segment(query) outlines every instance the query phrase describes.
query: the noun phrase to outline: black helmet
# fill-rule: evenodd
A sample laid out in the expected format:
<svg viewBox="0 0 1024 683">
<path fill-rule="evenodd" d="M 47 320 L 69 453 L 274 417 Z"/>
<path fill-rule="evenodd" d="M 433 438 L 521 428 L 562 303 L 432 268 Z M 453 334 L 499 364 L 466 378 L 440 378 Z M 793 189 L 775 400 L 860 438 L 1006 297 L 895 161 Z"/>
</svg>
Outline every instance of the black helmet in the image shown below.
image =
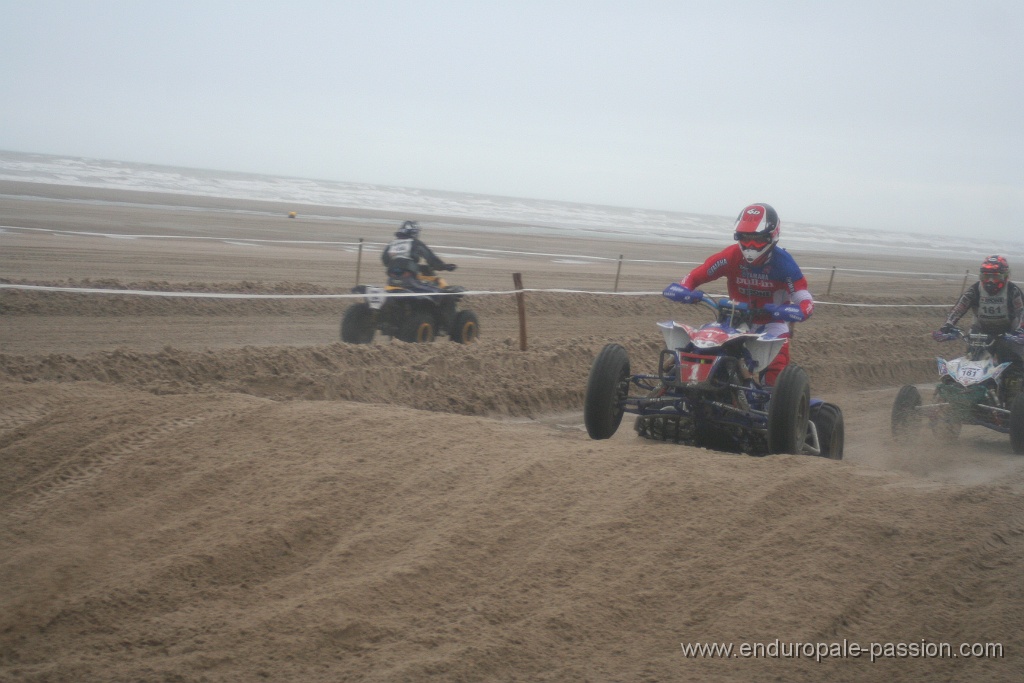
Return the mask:
<svg viewBox="0 0 1024 683">
<path fill-rule="evenodd" d="M 417 238 L 421 232 L 417 222 L 413 221 L 405 221 L 402 225 L 400 229 L 395 235 L 402 238 Z"/>
</svg>

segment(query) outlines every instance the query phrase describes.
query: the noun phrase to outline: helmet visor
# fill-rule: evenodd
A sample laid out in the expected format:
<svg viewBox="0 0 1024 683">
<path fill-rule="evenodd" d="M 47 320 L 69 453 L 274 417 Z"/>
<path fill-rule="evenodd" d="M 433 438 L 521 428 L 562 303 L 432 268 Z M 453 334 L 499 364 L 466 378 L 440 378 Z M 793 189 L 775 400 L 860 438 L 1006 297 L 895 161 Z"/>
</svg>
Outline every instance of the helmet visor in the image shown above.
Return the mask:
<svg viewBox="0 0 1024 683">
<path fill-rule="evenodd" d="M 735 237 L 740 243 L 741 248 L 750 248 L 759 250 L 767 247 L 770 241 L 768 237 L 754 233 L 737 233 Z"/>
</svg>

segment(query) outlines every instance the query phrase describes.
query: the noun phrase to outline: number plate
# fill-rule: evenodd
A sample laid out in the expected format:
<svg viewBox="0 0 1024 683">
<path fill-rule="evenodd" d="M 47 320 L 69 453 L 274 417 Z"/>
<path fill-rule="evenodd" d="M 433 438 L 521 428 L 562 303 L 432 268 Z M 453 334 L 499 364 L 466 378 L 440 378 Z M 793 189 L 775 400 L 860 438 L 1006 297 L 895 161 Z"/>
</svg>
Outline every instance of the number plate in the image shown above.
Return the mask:
<svg viewBox="0 0 1024 683">
<path fill-rule="evenodd" d="M 976 367 L 961 367 L 959 370 L 958 375 L 963 378 L 968 379 L 972 379 L 978 377 L 980 373 L 980 369 Z"/>
<path fill-rule="evenodd" d="M 366 300 L 371 309 L 379 310 L 383 305 L 386 300 L 385 289 L 374 287 L 366 287 Z"/>
</svg>

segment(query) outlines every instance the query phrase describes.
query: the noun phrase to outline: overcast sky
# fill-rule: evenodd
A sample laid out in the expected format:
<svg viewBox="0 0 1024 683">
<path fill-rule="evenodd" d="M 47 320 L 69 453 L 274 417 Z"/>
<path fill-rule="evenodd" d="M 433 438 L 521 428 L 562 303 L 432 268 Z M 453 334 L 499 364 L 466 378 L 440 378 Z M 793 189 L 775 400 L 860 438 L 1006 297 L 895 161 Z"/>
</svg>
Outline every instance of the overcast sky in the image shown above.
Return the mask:
<svg viewBox="0 0 1024 683">
<path fill-rule="evenodd" d="M 1003 239 L 1024 234 L 1024 3 L 1017 0 L 904 1 L 476 0 L 199 1 L 0 0 L 0 149 L 732 216 L 748 202 L 769 201 L 789 221 L 900 231 L 927 231 Z"/>
</svg>

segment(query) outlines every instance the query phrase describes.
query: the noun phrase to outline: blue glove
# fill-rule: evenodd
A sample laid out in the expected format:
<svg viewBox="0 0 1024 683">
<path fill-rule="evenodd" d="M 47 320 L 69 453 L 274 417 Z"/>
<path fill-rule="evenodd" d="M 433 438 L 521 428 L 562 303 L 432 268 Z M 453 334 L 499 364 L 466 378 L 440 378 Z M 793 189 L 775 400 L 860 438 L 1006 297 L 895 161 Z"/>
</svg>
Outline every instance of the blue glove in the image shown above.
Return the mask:
<svg viewBox="0 0 1024 683">
<path fill-rule="evenodd" d="M 702 301 L 704 297 L 703 292 L 691 290 L 684 287 L 678 283 L 671 283 L 663 292 L 663 296 L 673 301 L 684 303 L 696 303 Z"/>
<path fill-rule="evenodd" d="M 1010 334 L 1006 335 L 1009 340 L 1015 343 L 1020 345 L 1024 345 L 1024 328 L 1017 330 Z"/>
<path fill-rule="evenodd" d="M 803 322 L 806 318 L 799 305 L 795 304 L 778 304 L 770 303 L 765 305 L 761 308 L 766 312 L 770 313 L 774 320 L 793 322 Z"/>
</svg>

